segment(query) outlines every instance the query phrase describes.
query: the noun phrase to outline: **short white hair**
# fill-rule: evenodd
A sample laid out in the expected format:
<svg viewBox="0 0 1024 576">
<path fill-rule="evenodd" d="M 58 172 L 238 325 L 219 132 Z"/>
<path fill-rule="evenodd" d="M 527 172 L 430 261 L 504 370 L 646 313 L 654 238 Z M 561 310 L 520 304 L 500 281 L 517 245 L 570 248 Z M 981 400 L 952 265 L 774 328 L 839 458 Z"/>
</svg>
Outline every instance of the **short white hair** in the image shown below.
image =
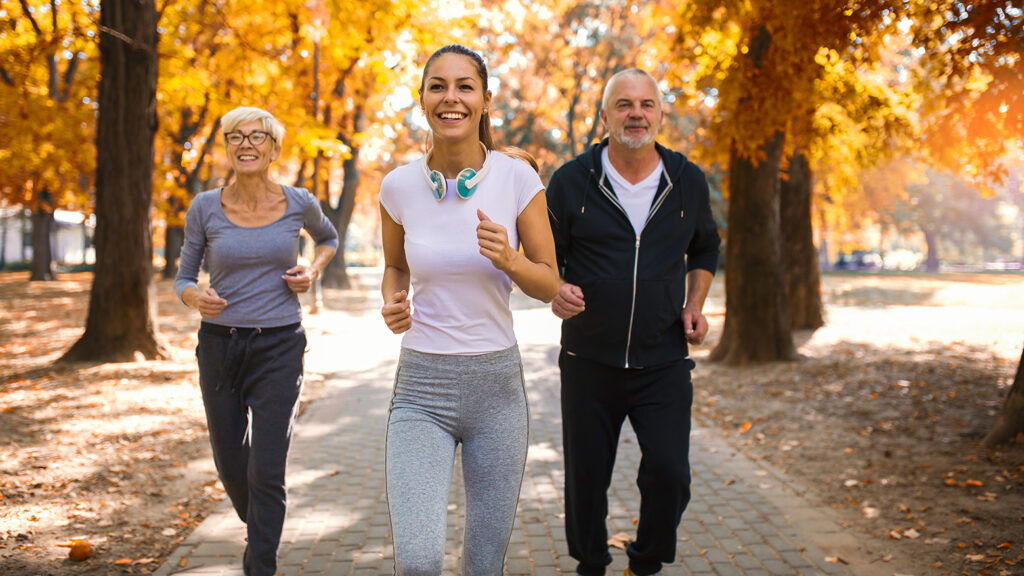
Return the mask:
<svg viewBox="0 0 1024 576">
<path fill-rule="evenodd" d="M 655 78 L 645 71 L 638 68 L 631 68 L 617 72 L 609 79 L 604 90 L 601 103 L 604 110 L 608 107 L 612 86 L 620 79 L 627 76 L 633 76 L 642 77 L 648 79 L 654 87 L 658 102 L 659 108 L 663 105 L 663 98 L 661 90 Z"/>
<path fill-rule="evenodd" d="M 281 146 L 285 132 L 285 128 L 273 115 L 262 109 L 255 107 L 240 106 L 234 109 L 224 115 L 221 120 L 222 129 L 222 133 L 225 134 L 236 130 L 239 125 L 247 123 L 251 121 L 261 121 L 263 125 L 264 130 L 270 134 L 277 146 Z"/>
</svg>

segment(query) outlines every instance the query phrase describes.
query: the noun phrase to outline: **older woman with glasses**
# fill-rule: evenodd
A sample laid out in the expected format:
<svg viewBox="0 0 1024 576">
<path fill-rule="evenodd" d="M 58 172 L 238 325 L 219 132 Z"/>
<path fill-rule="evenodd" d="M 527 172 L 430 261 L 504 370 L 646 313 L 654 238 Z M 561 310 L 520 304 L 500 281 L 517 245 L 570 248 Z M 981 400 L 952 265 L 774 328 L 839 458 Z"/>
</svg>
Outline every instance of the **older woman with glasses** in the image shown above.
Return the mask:
<svg viewBox="0 0 1024 576">
<path fill-rule="evenodd" d="M 247 576 L 273 576 L 277 567 L 277 553 L 286 510 L 285 467 L 303 376 L 303 356 L 306 344 L 297 293 L 305 292 L 334 255 L 339 235 L 309 191 L 276 183 L 268 175 L 269 166 L 280 154 L 284 128 L 271 114 L 258 108 L 239 107 L 223 116 L 222 129 L 234 177 L 230 185 L 198 194 L 192 201 L 186 217 L 185 237 L 175 289 L 182 301 L 202 315 L 196 350 L 200 382 L 214 458 L 219 477 L 240 519 L 247 524 L 248 540 L 242 566 Z M 314 260 L 308 265 L 298 264 L 299 234 L 304 227 L 316 243 Z M 205 256 L 209 269 L 209 285 L 201 289 L 198 285 L 200 266 Z"/>
</svg>

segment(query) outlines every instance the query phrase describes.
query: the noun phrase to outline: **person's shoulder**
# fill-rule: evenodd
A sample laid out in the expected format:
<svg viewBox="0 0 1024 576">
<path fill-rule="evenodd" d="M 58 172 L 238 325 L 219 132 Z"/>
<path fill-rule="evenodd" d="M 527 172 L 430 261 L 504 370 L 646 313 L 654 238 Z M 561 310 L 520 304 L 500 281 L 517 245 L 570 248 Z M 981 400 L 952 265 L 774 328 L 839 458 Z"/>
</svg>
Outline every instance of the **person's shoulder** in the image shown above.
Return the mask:
<svg viewBox="0 0 1024 576">
<path fill-rule="evenodd" d="M 670 174 L 679 174 L 683 177 L 704 179 L 705 175 L 703 169 L 686 156 L 683 152 L 663 146 L 659 143 L 658 148 L 666 168 Z"/>
<path fill-rule="evenodd" d="M 382 188 L 402 182 L 409 178 L 414 177 L 422 172 L 422 156 L 409 161 L 390 170 L 384 177 L 381 182 Z"/>
<path fill-rule="evenodd" d="M 282 184 L 281 187 L 286 197 L 300 200 L 307 203 L 315 200 L 315 197 L 307 188 L 291 186 Z"/>
<path fill-rule="evenodd" d="M 491 168 L 496 168 L 500 171 L 510 171 L 516 173 L 531 173 L 536 174 L 536 171 L 525 159 L 512 156 L 502 151 L 495 150 L 490 152 L 491 156 L 489 160 L 492 164 Z"/>
<path fill-rule="evenodd" d="M 200 192 L 194 196 L 189 206 L 201 210 L 208 210 L 210 207 L 220 203 L 222 188 L 220 187 L 215 188 Z"/>
</svg>

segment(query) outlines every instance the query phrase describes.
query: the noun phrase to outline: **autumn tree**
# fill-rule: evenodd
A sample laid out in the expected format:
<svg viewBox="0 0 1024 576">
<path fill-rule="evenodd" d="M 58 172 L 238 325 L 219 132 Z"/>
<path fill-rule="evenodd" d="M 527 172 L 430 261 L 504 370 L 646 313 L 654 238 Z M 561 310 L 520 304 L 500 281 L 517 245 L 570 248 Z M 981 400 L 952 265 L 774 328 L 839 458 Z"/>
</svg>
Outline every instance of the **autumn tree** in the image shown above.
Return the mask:
<svg viewBox="0 0 1024 576">
<path fill-rule="evenodd" d="M 184 236 L 185 214 L 191 199 L 207 185 L 213 151 L 220 125 L 220 116 L 227 111 L 230 80 L 238 69 L 237 61 L 245 51 L 238 49 L 233 33 L 226 29 L 222 20 L 225 6 L 208 0 L 169 3 L 161 13 L 161 26 L 175 33 L 163 35 L 160 40 L 161 70 L 158 81 L 159 131 L 156 138 L 156 174 L 154 180 L 154 203 L 164 222 L 164 278 L 173 278 L 177 272 L 177 264 Z"/>
<path fill-rule="evenodd" d="M 89 207 L 89 184 L 94 168 L 95 157 L 91 143 L 95 135 L 93 121 L 97 71 L 90 19 L 95 16 L 95 9 L 86 2 L 19 0 L 18 7 L 0 23 L 0 139 L 0 192 L 5 200 L 28 207 L 32 213 L 32 253 L 31 280 L 54 280 L 55 272 L 51 244 L 55 208 L 84 209 Z"/>
<path fill-rule="evenodd" d="M 396 122 L 405 112 L 391 101 L 398 82 L 419 82 L 416 66 L 417 47 L 407 41 L 409 33 L 419 37 L 426 46 L 437 42 L 437 35 L 423 32 L 439 22 L 427 4 L 416 1 L 364 0 L 349 2 L 330 0 L 327 5 L 328 20 L 321 52 L 320 70 L 314 70 L 319 86 L 311 92 L 317 96 L 315 109 L 321 111 L 317 120 L 333 137 L 316 142 L 316 155 L 324 160 L 312 178 L 325 212 L 338 231 L 341 249 L 324 270 L 323 283 L 325 287 L 346 288 L 350 286 L 344 249 L 360 190 L 370 183 L 363 181 L 363 149 L 369 135 L 385 127 L 394 135 Z M 329 187 L 330 162 L 340 162 L 341 185 L 336 195 Z M 406 102 L 410 105 L 415 101 L 410 92 L 404 92 L 410 97 Z M 407 129 L 399 123 L 398 130 Z"/>
<path fill-rule="evenodd" d="M 783 161 L 801 142 L 794 127 L 809 125 L 807 101 L 817 104 L 814 94 L 825 69 L 820 54 L 830 51 L 844 58 L 870 61 L 875 56 L 870 42 L 895 20 L 900 3 L 882 1 L 854 4 L 837 0 L 812 5 L 762 2 L 746 3 L 694 3 L 686 7 L 677 21 L 680 28 L 678 47 L 683 58 L 698 62 L 697 86 L 717 85 L 720 111 L 711 126 L 716 142 L 728 156 L 729 221 L 726 248 L 726 321 L 723 335 L 711 358 L 734 364 L 794 358 L 795 352 L 790 331 L 792 325 L 783 267 L 780 191 Z M 806 219 L 809 210 L 799 211 Z"/>
<path fill-rule="evenodd" d="M 922 91 L 927 91 L 927 141 L 929 154 L 936 164 L 957 170 L 960 175 L 980 181 L 990 180 L 999 181 L 1006 175 L 1005 159 L 1012 150 L 1019 150 L 1024 138 L 1024 56 L 1020 47 L 1024 44 L 1024 10 L 1012 3 L 999 0 L 977 0 L 973 2 L 940 0 L 919 6 L 914 29 L 916 43 L 923 48 L 926 74 L 921 75 Z M 1024 421 L 1024 373 L 1020 365 L 1002 412 L 985 440 L 985 445 L 994 446 L 1012 439 Z"/>
<path fill-rule="evenodd" d="M 162 347 L 157 341 L 152 304 L 153 280 L 150 210 L 152 205 L 153 141 L 157 123 L 156 108 L 158 17 L 154 0 L 102 0 L 99 20 L 101 77 L 99 88 L 99 112 L 97 133 L 96 208 L 97 224 L 95 237 L 96 263 L 85 332 L 63 357 L 61 361 L 131 361 L 139 354 L 150 359 L 165 356 Z"/>
</svg>

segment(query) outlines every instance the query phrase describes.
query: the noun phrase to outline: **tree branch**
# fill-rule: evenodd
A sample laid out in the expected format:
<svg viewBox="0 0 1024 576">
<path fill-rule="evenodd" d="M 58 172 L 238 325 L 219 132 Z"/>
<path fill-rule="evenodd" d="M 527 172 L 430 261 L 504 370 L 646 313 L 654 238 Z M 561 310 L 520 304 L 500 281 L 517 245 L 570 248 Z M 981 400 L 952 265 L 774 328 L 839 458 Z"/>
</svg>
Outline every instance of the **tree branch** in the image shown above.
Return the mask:
<svg viewBox="0 0 1024 576">
<path fill-rule="evenodd" d="M 128 36 L 121 32 L 100 24 L 97 25 L 100 32 L 108 34 L 122 41 L 131 47 L 132 49 L 146 53 L 150 55 L 155 55 L 155 52 L 150 48 L 140 44 Z"/>
<path fill-rule="evenodd" d="M 41 36 L 43 34 L 41 29 L 32 14 L 26 0 L 19 0 L 21 6 L 24 14 L 29 20 L 33 28 L 37 34 Z"/>
<path fill-rule="evenodd" d="M 61 101 L 66 101 L 69 97 L 71 86 L 73 82 L 73 78 L 78 65 L 80 61 L 79 56 L 80 53 L 76 51 L 72 57 L 71 61 L 69 62 L 64 74 L 64 89 L 61 95 Z"/>
</svg>

